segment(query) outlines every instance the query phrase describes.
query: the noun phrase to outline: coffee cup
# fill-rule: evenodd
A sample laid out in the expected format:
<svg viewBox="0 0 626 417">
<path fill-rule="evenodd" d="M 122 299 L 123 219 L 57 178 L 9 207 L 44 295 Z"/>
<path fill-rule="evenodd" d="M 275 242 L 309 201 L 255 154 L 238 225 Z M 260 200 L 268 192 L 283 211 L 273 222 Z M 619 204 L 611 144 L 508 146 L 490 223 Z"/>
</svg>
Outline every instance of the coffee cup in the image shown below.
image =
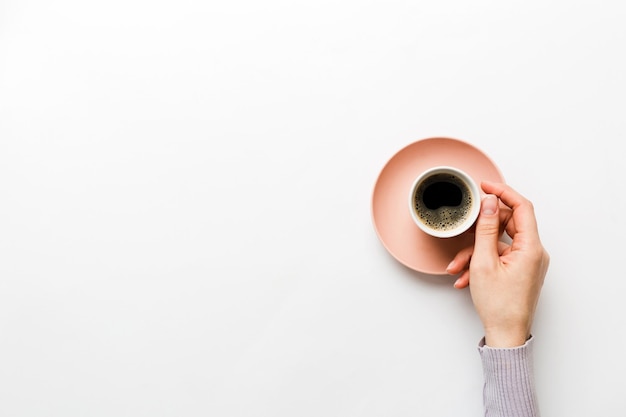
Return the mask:
<svg viewBox="0 0 626 417">
<path fill-rule="evenodd" d="M 409 194 L 409 210 L 414 221 L 421 230 L 429 235 L 440 238 L 448 238 L 460 235 L 469 229 L 475 222 L 479 214 L 481 197 L 480 190 L 476 182 L 465 172 L 457 168 L 449 166 L 437 166 L 422 172 L 414 181 Z"/>
</svg>

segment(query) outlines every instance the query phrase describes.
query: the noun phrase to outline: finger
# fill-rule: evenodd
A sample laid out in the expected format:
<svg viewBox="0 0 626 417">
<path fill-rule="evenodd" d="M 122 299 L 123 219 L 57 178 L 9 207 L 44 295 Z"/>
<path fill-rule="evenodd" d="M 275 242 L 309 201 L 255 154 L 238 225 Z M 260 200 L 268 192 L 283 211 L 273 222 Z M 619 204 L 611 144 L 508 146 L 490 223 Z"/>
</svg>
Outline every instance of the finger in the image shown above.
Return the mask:
<svg viewBox="0 0 626 417">
<path fill-rule="evenodd" d="M 446 272 L 451 275 L 459 274 L 469 268 L 469 266 L 474 250 L 474 246 L 470 246 L 463 249 L 456 254 L 454 258 L 446 268 Z M 498 254 L 502 256 L 510 246 L 506 242 L 498 241 Z"/>
<path fill-rule="evenodd" d="M 512 209 L 505 205 L 504 203 L 500 202 L 499 205 L 500 229 L 501 235 L 505 231 L 507 226 L 512 220 L 512 216 L 513 212 Z M 470 229 L 470 233 L 475 233 L 475 223 Z"/>
<path fill-rule="evenodd" d="M 507 250 L 510 249 L 510 245 L 504 242 L 500 241 L 499 243 L 498 241 L 498 252 L 500 256 L 501 256 L 506 253 Z"/>
<path fill-rule="evenodd" d="M 469 284 L 470 280 L 469 270 L 465 270 L 454 283 L 454 287 L 457 289 L 461 289 L 465 288 L 470 285 Z"/>
<path fill-rule="evenodd" d="M 515 223 L 513 218 L 510 219 L 505 225 L 505 230 L 509 237 L 513 238 L 517 232 L 517 230 L 515 226 Z"/>
<path fill-rule="evenodd" d="M 488 195 L 481 201 L 481 210 L 476 225 L 474 252 L 472 260 L 472 266 L 477 264 L 481 267 L 491 268 L 495 266 L 499 259 L 498 246 L 500 231 L 500 226 L 498 200 L 495 195 Z"/>
<path fill-rule="evenodd" d="M 494 183 L 485 181 L 481 183 L 482 189 L 487 193 L 495 194 L 502 202 L 513 210 L 512 217 L 513 223 L 507 224 L 507 232 L 513 239 L 516 234 L 521 232 L 526 235 L 526 239 L 533 240 L 539 240 L 537 225 L 532 203 L 512 188 L 506 184 L 500 183 Z"/>
<path fill-rule="evenodd" d="M 454 267 L 455 272 L 451 272 L 449 269 L 447 270 L 450 274 L 461 273 L 455 282 L 454 285 L 455 288 L 460 289 L 467 287 L 470 283 L 470 274 L 469 265 L 465 265 L 462 269 L 458 266 L 463 264 L 463 262 L 466 258 L 468 263 L 470 262 L 474 247 L 472 246 L 461 250 L 453 262 L 455 263 Z M 500 256 L 505 255 L 510 250 L 510 246 L 504 242 L 500 241 L 498 243 L 498 253 Z M 457 260 L 459 264 L 456 264 Z"/>
<path fill-rule="evenodd" d="M 501 232 L 507 231 L 508 234 L 510 227 L 514 227 L 514 223 L 512 219 L 513 215 L 513 210 L 504 204 L 505 203 L 500 202 L 499 211 L 499 215 L 501 227 Z"/>
<path fill-rule="evenodd" d="M 472 254 L 474 250 L 473 246 L 465 248 L 458 252 L 454 258 L 450 263 L 446 269 L 447 274 L 457 274 L 459 273 L 468 267 Z"/>
</svg>

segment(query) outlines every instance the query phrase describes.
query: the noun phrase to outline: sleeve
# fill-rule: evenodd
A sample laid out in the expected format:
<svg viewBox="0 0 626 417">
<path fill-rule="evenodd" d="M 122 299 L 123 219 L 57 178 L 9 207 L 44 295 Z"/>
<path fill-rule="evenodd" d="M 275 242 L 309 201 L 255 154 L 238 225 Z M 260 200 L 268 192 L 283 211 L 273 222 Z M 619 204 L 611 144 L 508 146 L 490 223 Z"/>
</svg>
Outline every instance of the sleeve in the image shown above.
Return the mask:
<svg viewBox="0 0 626 417">
<path fill-rule="evenodd" d="M 522 346 L 513 348 L 493 348 L 486 346 L 483 337 L 478 348 L 482 361 L 485 382 L 484 384 L 483 397 L 485 417 L 540 417 L 536 395 L 533 368 L 533 336 Z"/>
</svg>

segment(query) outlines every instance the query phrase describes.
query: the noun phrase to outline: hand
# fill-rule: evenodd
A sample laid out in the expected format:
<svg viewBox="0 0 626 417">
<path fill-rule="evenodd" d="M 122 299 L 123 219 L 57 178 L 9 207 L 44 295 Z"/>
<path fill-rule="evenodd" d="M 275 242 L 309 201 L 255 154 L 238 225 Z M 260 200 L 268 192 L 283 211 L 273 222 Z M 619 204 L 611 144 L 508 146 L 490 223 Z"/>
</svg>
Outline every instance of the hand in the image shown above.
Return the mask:
<svg viewBox="0 0 626 417">
<path fill-rule="evenodd" d="M 469 286 L 472 299 L 485 331 L 485 344 L 491 347 L 513 347 L 523 345 L 529 337 L 536 307 L 549 263 L 549 255 L 542 246 L 539 236 L 533 206 L 528 200 L 507 185 L 499 183 L 482 182 L 481 187 L 487 195 L 481 203 L 481 211 L 476 225 L 475 246 L 460 250 L 448 267 L 447 272 L 451 274 L 461 274 L 453 286 L 459 289 Z M 510 245 L 499 241 L 502 231 L 502 226 L 512 240 Z M 498 197 L 502 204 L 498 204 Z"/>
</svg>

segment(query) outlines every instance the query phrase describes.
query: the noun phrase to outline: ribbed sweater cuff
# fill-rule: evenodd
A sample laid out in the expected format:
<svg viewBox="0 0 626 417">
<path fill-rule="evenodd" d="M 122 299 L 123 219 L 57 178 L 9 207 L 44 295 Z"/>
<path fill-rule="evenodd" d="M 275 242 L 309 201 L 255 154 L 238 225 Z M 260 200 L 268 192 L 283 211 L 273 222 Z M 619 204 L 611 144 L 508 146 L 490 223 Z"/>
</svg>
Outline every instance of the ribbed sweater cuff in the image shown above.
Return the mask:
<svg viewBox="0 0 626 417">
<path fill-rule="evenodd" d="M 531 337 L 524 345 L 514 348 L 492 348 L 485 345 L 483 337 L 478 348 L 482 361 L 485 381 L 483 395 L 486 417 L 539 417 L 539 413 L 534 381 L 533 364 L 533 338 Z"/>
</svg>

